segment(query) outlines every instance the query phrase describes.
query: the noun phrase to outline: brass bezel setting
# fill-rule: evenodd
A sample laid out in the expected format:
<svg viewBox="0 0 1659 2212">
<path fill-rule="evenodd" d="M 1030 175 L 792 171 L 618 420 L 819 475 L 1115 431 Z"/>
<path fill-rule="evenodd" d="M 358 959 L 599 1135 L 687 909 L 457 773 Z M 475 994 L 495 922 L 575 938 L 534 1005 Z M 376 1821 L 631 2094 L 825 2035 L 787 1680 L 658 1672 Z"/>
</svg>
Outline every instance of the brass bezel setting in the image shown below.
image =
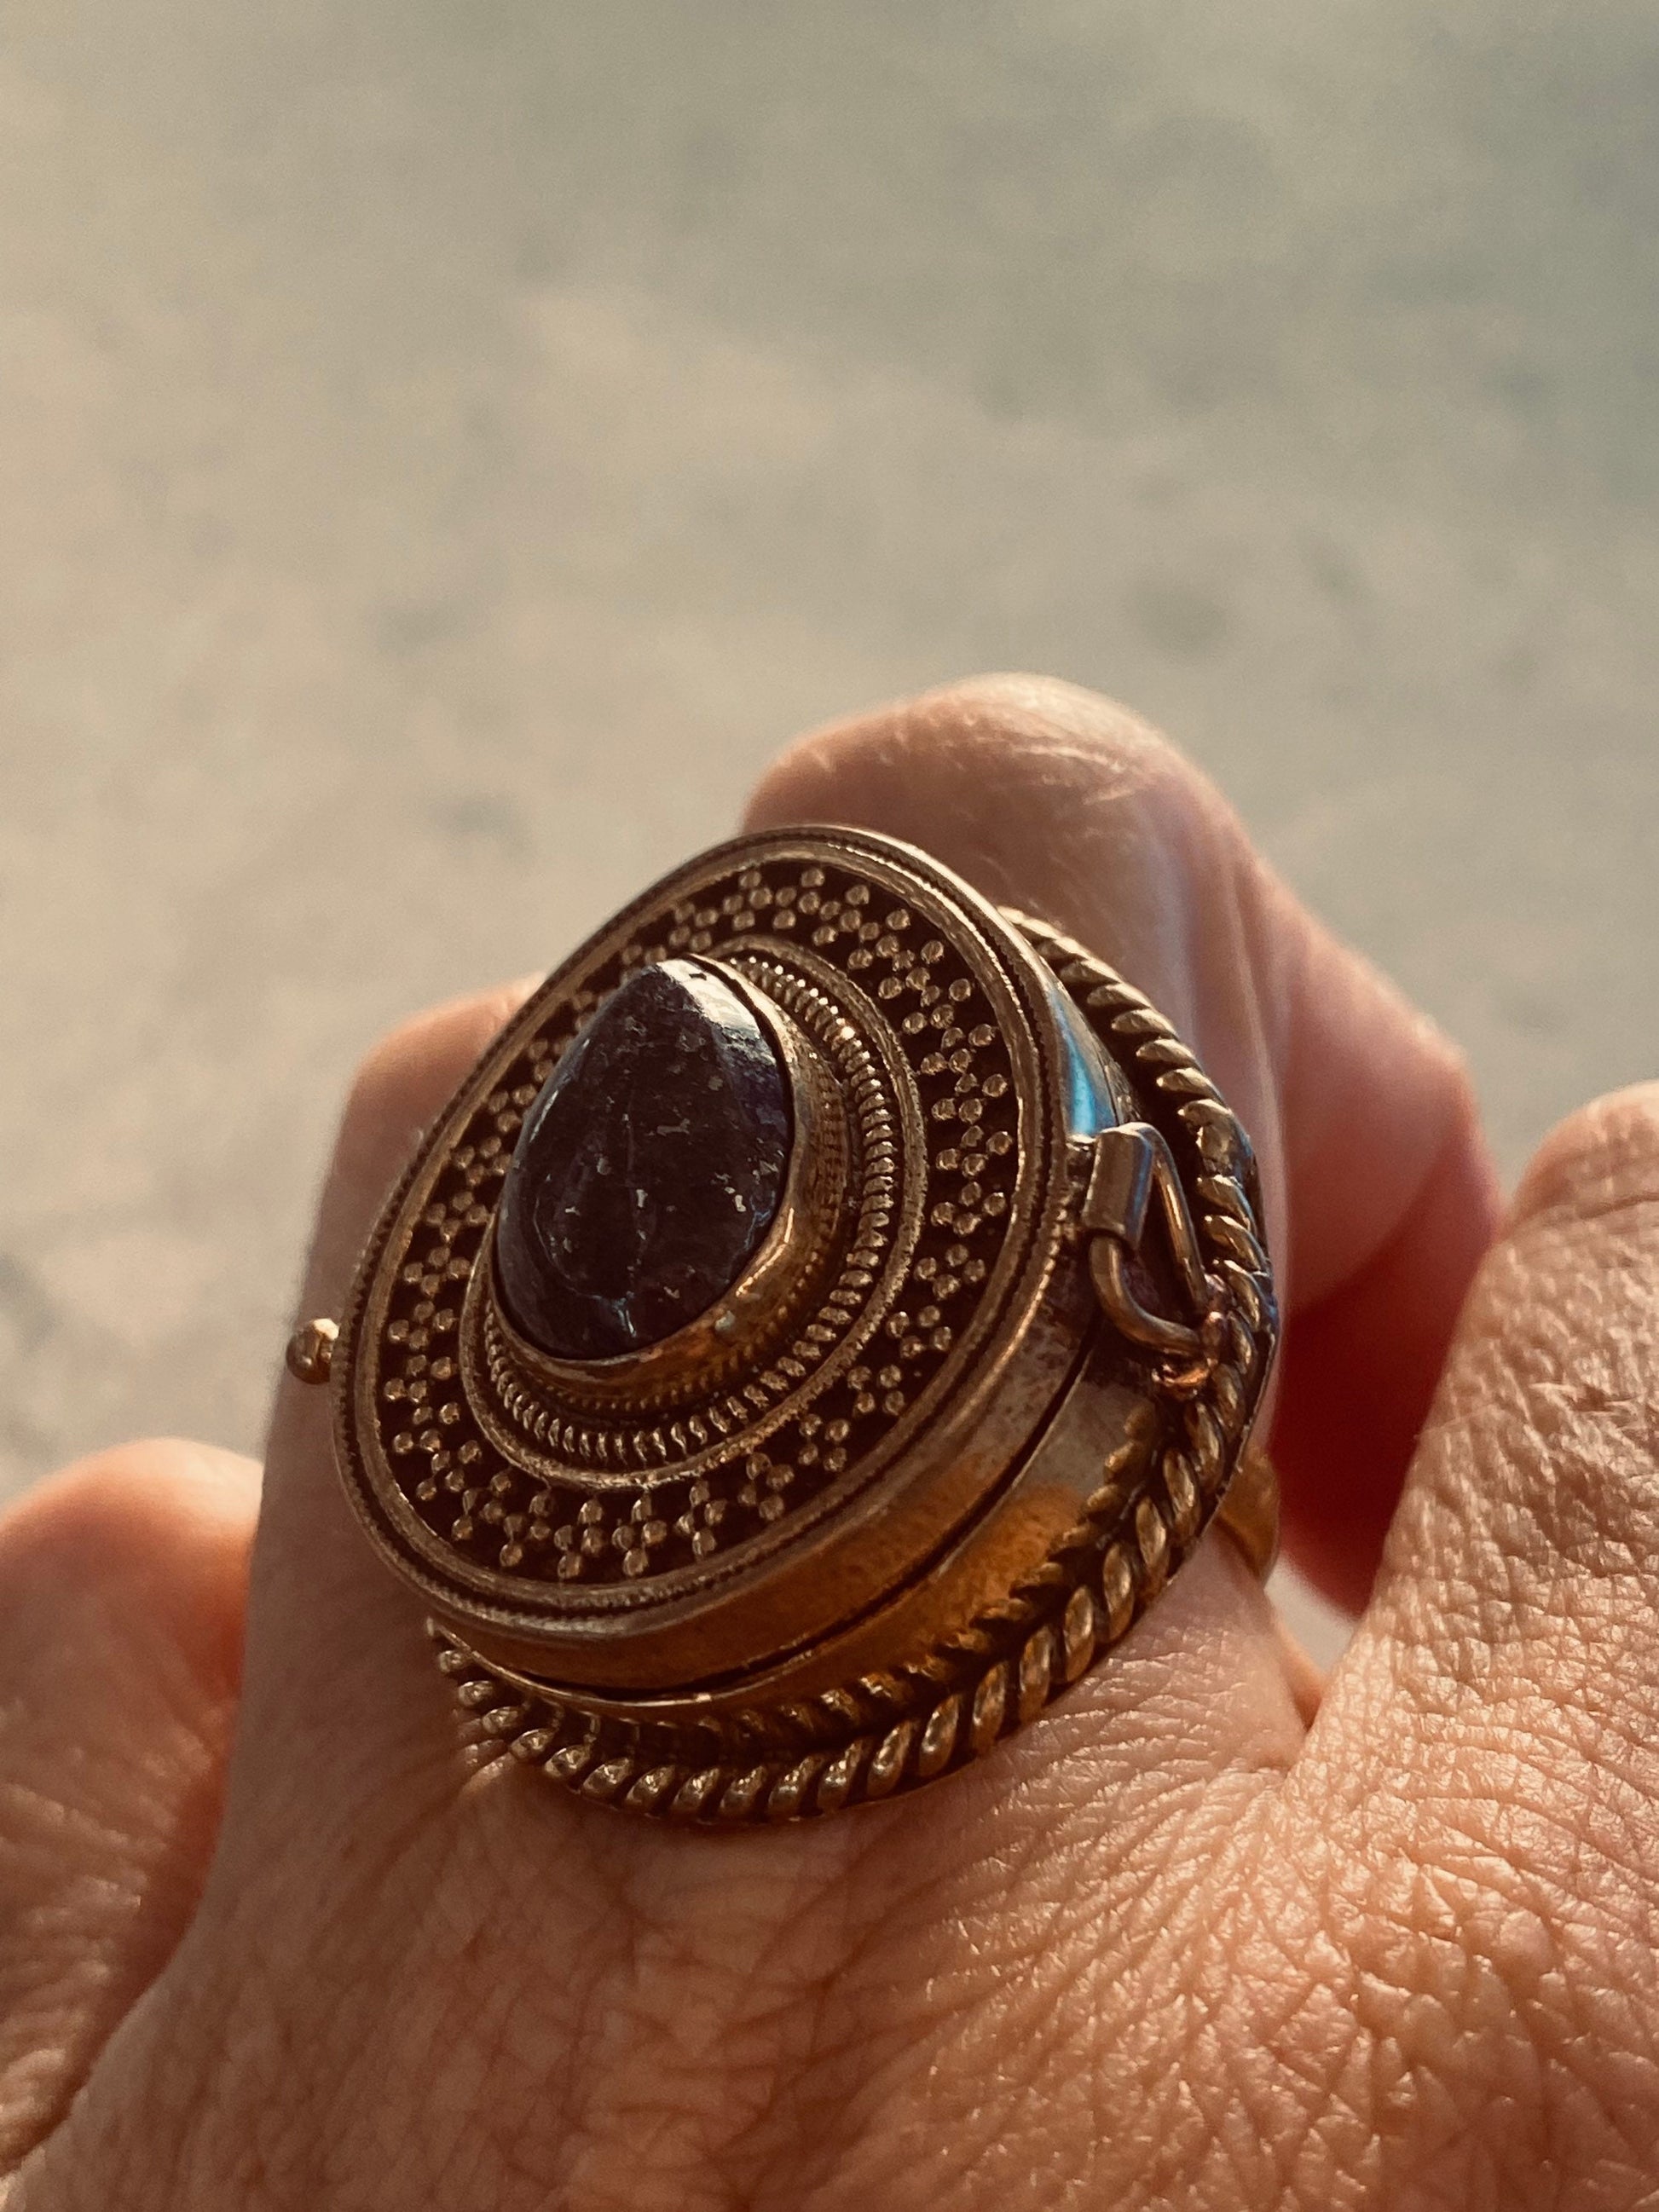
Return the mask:
<svg viewBox="0 0 1659 2212">
<path fill-rule="evenodd" d="M 783 1192 L 769 1231 L 741 1277 L 710 1309 L 671 1335 L 634 1353 L 586 1363 L 556 1359 L 526 1340 L 514 1325 L 499 1293 L 493 1267 L 494 1220 L 467 1285 L 459 1327 L 469 1400 L 492 1443 L 502 1455 L 533 1465 L 547 1437 L 545 1407 L 555 1395 L 601 1419 L 618 1407 L 644 1416 L 665 1414 L 770 1352 L 802 1318 L 802 1309 L 821 1282 L 838 1233 L 847 1224 L 854 1161 L 846 1103 L 832 1067 L 787 1012 L 725 962 L 705 962 L 750 1005 L 772 1039 L 791 1085 L 794 1129 Z"/>
</svg>

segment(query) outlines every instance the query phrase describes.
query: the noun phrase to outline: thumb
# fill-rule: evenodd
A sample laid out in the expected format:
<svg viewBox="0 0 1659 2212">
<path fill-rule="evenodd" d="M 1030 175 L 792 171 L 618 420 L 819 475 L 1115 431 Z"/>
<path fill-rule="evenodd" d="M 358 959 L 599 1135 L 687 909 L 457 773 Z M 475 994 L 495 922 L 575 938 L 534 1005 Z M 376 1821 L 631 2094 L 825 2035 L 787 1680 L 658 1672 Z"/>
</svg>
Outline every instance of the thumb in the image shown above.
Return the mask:
<svg viewBox="0 0 1659 2212">
<path fill-rule="evenodd" d="M 210 1446 L 166 1442 L 129 1445 L 81 1463 L 31 1493 L 0 1521 L 0 2173 L 8 2170 L 54 2124 L 121 2019 L 165 1962 L 196 1908 L 216 1837 L 240 1666 L 248 1550 L 258 1501 L 258 1468 Z"/>
</svg>

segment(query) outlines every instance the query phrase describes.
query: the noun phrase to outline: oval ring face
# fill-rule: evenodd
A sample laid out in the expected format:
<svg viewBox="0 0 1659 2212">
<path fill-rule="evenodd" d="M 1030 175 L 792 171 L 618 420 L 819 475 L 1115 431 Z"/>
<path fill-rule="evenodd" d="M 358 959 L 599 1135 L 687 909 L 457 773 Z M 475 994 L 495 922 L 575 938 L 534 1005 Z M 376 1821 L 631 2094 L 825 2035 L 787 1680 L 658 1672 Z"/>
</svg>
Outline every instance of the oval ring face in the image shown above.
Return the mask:
<svg viewBox="0 0 1659 2212">
<path fill-rule="evenodd" d="M 989 904 L 921 853 L 854 830 L 750 836 L 703 854 L 644 895 L 555 972 L 493 1043 L 434 1129 L 384 1213 L 361 1267 L 333 1364 L 339 1455 L 349 1492 L 383 1554 L 447 1613 L 554 1651 L 619 1650 L 632 1638 L 741 1609 L 757 1660 L 908 1572 L 980 1506 L 996 1472 L 973 1442 L 993 1393 L 1052 1391 L 1066 1328 L 1054 1324 L 1044 1381 L 1010 1386 L 1010 1370 L 1049 1292 L 1066 1219 L 1068 1058 L 1043 973 L 1024 943 Z M 596 1011 L 644 967 L 670 960 L 702 963 L 767 1012 L 793 1073 L 798 1121 L 813 1128 L 834 1172 L 792 1171 L 790 1211 L 761 1256 L 774 1273 L 740 1327 L 741 1288 L 657 1358 L 547 1361 L 516 1334 L 496 1292 L 493 1244 L 500 1194 L 526 1116 Z M 672 1665 L 683 1681 L 747 1656 L 714 1628 L 682 1641 Z"/>
</svg>

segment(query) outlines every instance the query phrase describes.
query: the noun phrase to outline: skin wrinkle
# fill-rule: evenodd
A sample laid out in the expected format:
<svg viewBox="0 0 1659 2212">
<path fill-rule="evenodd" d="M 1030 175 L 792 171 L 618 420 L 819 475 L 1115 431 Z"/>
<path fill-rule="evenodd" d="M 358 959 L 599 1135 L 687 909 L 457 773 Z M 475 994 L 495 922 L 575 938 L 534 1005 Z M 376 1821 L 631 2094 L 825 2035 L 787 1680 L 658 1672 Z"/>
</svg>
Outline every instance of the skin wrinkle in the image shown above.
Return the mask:
<svg viewBox="0 0 1659 2212">
<path fill-rule="evenodd" d="M 1067 1949 L 1055 1942 L 1052 1927 L 1044 1934 L 1034 1929 L 1029 1962 L 1033 1971 L 1032 2013 L 1040 2021 L 1052 2008 L 1042 1979 L 1044 1971 L 1057 1980 L 1061 1978 L 1065 1959 L 1079 1955 L 1091 1959 L 1090 1974 L 1117 1984 L 1127 1972 L 1150 1985 L 1170 1984 L 1178 1938 L 1167 1929 L 1152 1931 L 1152 1941 L 1164 1952 L 1162 1971 L 1148 1972 L 1145 1964 L 1116 1952 L 1109 1961 L 1101 1958 L 1097 1943 Z M 1048 2039 L 1026 2034 L 1022 2014 L 1020 2031 L 1010 2038 L 1006 2031 L 1009 2016 L 1006 2005 L 997 2008 L 971 1990 L 965 1992 L 951 2018 L 976 2018 L 980 2024 L 977 2041 L 1022 2051 L 1033 2067 L 1045 2066 Z M 1170 1856 L 1202 1849 L 1203 1835 L 1196 1836 L 1182 1808 L 1175 1808 L 1164 1827 Z M 984 2100 L 982 2089 L 975 2132 L 994 2142 L 1007 2124 L 1001 2102 Z M 1013 1964 L 1007 1956 L 1007 1930 L 999 1926 L 997 1964 L 1005 1979 Z M 866 2097 L 878 2105 L 883 2093 L 881 2071 L 872 2069 L 866 2076 Z M 1236 1814 L 1231 1808 L 1212 1821 L 1218 1838 L 1224 1834 Z M 1064 1977 L 1077 1990 L 1076 2002 L 1086 2019 L 1091 2010 L 1086 1995 L 1072 1976 Z M 985 2080 L 983 2071 L 965 2060 L 959 2067 L 971 2079 Z M 1076 2071 L 1075 2057 L 1066 2061 L 1068 2071 Z M 943 2023 L 937 2033 L 947 2033 Z M 1018 2090 L 1010 2092 L 1018 2103 Z"/>
<path fill-rule="evenodd" d="M 973 2031 L 975 2045 L 1020 2051 L 1036 2063 L 1042 2040 L 1028 2031 L 1042 2027 L 1048 2003 L 1044 1972 L 1056 1957 L 1092 1956 L 1100 1947 L 1091 1936 L 1068 1951 L 1057 1946 L 1059 1904 L 1028 1905 L 1017 1927 L 997 1918 L 994 1896 L 1000 1892 L 1006 1873 L 998 1868 L 993 1881 L 993 1901 L 975 1909 L 969 1920 L 969 1954 L 948 1983 L 931 1974 L 926 1984 L 927 2044 L 936 2054 L 951 2051 L 966 2028 Z M 859 2107 L 882 2107 L 889 2076 L 901 2079 L 915 2057 L 914 2031 L 884 2051 L 868 2021 L 854 2014 L 845 2018 L 835 2041 L 821 2028 L 806 2081 L 831 2077 L 810 2097 L 821 2110 L 843 2116 L 819 2136 L 826 2142 L 842 2142 L 860 2129 Z M 798 2157 L 788 2148 L 800 2104 L 794 2099 L 773 2124 L 774 2161 L 785 2176 Z M 988 2099 L 979 2110 L 978 2124 L 995 2130 L 996 2102 Z M 790 2202 L 789 2185 L 781 2178 L 773 2189 L 773 2202 Z M 974 1946 L 970 1932 L 975 1925 L 989 1930 L 984 1947 Z M 848 1978 L 857 1977 L 859 1960 L 855 1954 L 848 1960 Z M 969 2079 L 983 2080 L 980 2069 L 970 2064 L 964 2069 Z M 1014 2020 L 1021 2025 L 1011 2039 L 1007 2030 Z M 878 1962 L 882 1942 L 872 1942 Z"/>
<path fill-rule="evenodd" d="M 935 2037 L 948 2037 L 957 2032 L 952 2024 L 959 2017 L 972 2017 L 980 2002 L 970 1991 L 956 2002 L 943 1998 L 935 1982 L 929 1982 L 929 2012 L 936 2021 Z M 995 1955 L 1005 1963 L 1005 1981 L 1009 1976 L 1009 1932 L 999 1923 L 995 1914 L 979 1912 L 975 1917 L 984 1917 L 984 1923 L 995 1932 Z M 848 2038 L 853 2047 L 863 2051 L 867 2060 L 867 2038 L 854 2028 Z M 1009 1869 L 1000 1865 L 994 1869 L 990 1879 L 997 1885 L 1006 1881 Z M 951 2001 L 951 2011 L 949 2014 L 949 2024 L 940 2017 L 940 2003 Z M 1014 1974 L 1015 1990 L 1025 1985 L 1022 1975 Z M 874 2081 L 874 2076 L 865 2069 L 865 2081 Z M 1000 2008 L 1000 2017 L 1006 2017 L 1006 2005 Z M 1037 1939 L 1037 1958 L 1042 1958 L 1042 1945 Z M 822 2047 L 817 2059 L 822 2064 L 824 2055 Z M 1029 1912 L 1025 1917 L 1033 1917 Z"/>
<path fill-rule="evenodd" d="M 1490 1966 L 1483 1966 L 1480 1939 L 1470 1940 L 1471 1926 L 1494 1892 L 1506 1903 L 1520 1895 L 1560 1924 L 1569 1924 L 1562 1908 L 1575 1892 L 1553 1894 L 1538 1882 L 1517 1887 L 1512 1853 L 1490 1850 L 1479 1832 L 1474 1839 L 1478 1862 L 1473 1869 L 1455 1872 L 1426 1866 L 1420 1879 L 1430 1887 L 1403 1898 L 1395 1920 L 1405 1953 L 1393 1959 L 1376 1948 L 1376 1934 L 1390 1922 L 1375 1893 L 1366 1899 L 1361 1925 L 1370 1932 L 1360 1987 L 1378 1995 L 1398 1989 L 1402 2004 L 1435 2003 L 1449 2015 L 1448 2034 L 1460 2063 L 1430 2068 L 1429 2078 L 1468 2072 L 1461 2061 L 1468 2051 L 1538 2051 L 1542 2045 L 1571 2044 L 1571 2027 L 1553 2033 L 1550 2012 L 1539 2013 L 1535 1989 L 1516 1990 Z M 1470 1984 L 1501 1992 L 1504 2016 L 1482 2015 L 1468 2024 Z M 1438 1918 L 1449 1924 L 1437 1952 L 1424 1926 L 1425 1901 L 1434 1898 Z M 1414 2089 L 1395 2101 L 1420 2135 L 1424 2106 Z M 1586 2093 L 1593 2099 L 1598 2084 L 1594 2071 L 1574 2083 L 1581 2116 Z M 1465 2117 L 1465 2132 L 1482 2133 L 1478 2094 L 1471 2091 L 1476 2104 Z M 1533 2107 L 1547 2124 L 1562 2099 L 1544 2100 L 1541 2094 Z M 1419 1836 L 1426 1808 L 1413 1805 L 1411 1817 Z M 1413 2079 L 1422 2071 L 1422 2060 L 1413 2061 Z M 1419 2142 L 1413 2154 L 1425 2155 Z"/>
<path fill-rule="evenodd" d="M 1228 1887 L 1228 1910 L 1219 1926 L 1208 2034 L 1228 2062 L 1217 2079 L 1228 2084 L 1224 2097 L 1246 2104 L 1263 2133 L 1277 2134 L 1283 2147 L 1283 2168 L 1313 2202 L 1342 2202 L 1355 2142 L 1366 2133 L 1361 2106 L 1346 2106 L 1338 2092 L 1352 2028 L 1325 1993 L 1340 1980 L 1341 1954 L 1323 1931 L 1324 1917 L 1309 1883 L 1305 1838 L 1286 1837 L 1283 1801 L 1276 1796 L 1261 1806 L 1242 1876 Z M 1345 2141 L 1342 2156 L 1328 2156 L 1325 2141 L 1334 2134 Z"/>
<path fill-rule="evenodd" d="M 1420 2119 L 1426 2092 L 1432 2093 L 1434 2077 L 1418 2064 L 1409 2065 L 1394 2028 L 1394 2015 L 1386 2008 L 1380 2014 L 1366 2006 L 1363 1991 L 1380 1986 L 1374 1981 L 1359 1983 L 1344 1999 L 1343 2008 L 1352 2018 L 1362 2039 L 1358 2049 L 1369 2049 L 1370 2057 L 1361 2064 L 1361 2087 L 1350 2094 L 1352 2117 L 1363 2116 L 1363 2133 L 1369 2139 L 1375 2130 L 1379 2153 L 1386 2136 L 1386 2118 L 1391 2105 Z M 1310 2110 L 1326 2113 L 1323 2130 L 1328 2133 L 1333 2124 L 1328 2100 L 1320 2094 L 1321 2081 L 1316 2072 L 1310 2079 Z"/>
<path fill-rule="evenodd" d="M 720 2050 L 726 2080 L 752 2081 L 753 2094 L 723 2099 L 717 2124 L 711 2112 L 697 2125 L 696 2066 L 707 2063 L 708 2052 L 682 2051 L 678 2061 L 691 2087 L 685 2107 L 700 2166 L 726 2174 L 746 2171 L 745 2139 L 775 2094 L 777 2081 L 809 2044 L 825 1992 L 826 1970 L 795 1964 L 787 1955 L 795 1944 L 787 1908 L 770 1921 L 761 1918 L 759 1944 L 741 1960 L 726 1954 L 718 1960 L 713 1989 L 726 1991 L 725 2003 L 711 1994 L 704 2005 L 707 2039 Z M 653 1962 L 643 1947 L 636 1948 L 629 1977 L 635 2000 L 620 2013 L 624 2039 L 641 2014 L 656 2051 L 666 2029 L 674 2045 L 684 2039 L 676 2028 L 684 1978 L 672 1970 L 653 1972 Z M 629 2069 L 609 2039 L 601 2038 L 588 2068 L 600 2081 L 611 2075 L 623 2085 L 619 2093 L 595 2100 L 593 2133 L 599 2140 L 629 2141 Z M 574 2192 L 585 2198 L 594 2181 L 578 2158 L 567 2168 Z M 641 1925 L 642 1938 L 672 1943 L 672 1932 L 647 1920 Z M 661 2080 L 663 2061 L 659 2056 L 650 2069 L 653 2087 Z M 826 1958 L 835 1948 L 832 1936 L 817 1940 Z M 718 1844 L 702 1847 L 724 1856 Z"/>
<path fill-rule="evenodd" d="M 1396 1820 L 1400 1834 L 1375 1834 L 1339 1838 L 1341 1847 L 1350 1854 L 1358 1879 L 1334 1886 L 1333 1896 L 1340 1895 L 1344 1887 L 1358 1892 L 1362 1899 L 1357 1927 L 1376 1926 L 1382 1900 L 1375 1895 L 1364 1896 L 1365 1869 L 1379 1863 L 1388 1864 L 1391 1853 L 1397 1862 L 1401 1848 L 1422 1850 L 1422 1831 L 1425 1821 L 1433 1821 L 1432 1800 L 1413 1793 L 1403 1801 Z M 1520 1891 L 1538 1914 L 1564 1919 L 1565 1899 L 1583 1889 L 1582 1876 L 1570 1865 L 1565 1897 L 1536 1884 L 1531 1891 Z M 1547 1769 L 1540 1769 L 1536 1785 L 1545 1802 L 1553 1780 Z M 1413 1928 L 1422 1907 L 1407 1903 L 1402 1913 L 1407 1927 Z M 1455 1759 L 1446 1758 L 1440 1764 L 1453 1773 L 1462 1771 Z M 1397 1975 L 1408 1987 L 1421 1976 L 1408 1972 Z M 1493 1863 L 1501 1870 L 1507 1863 L 1500 1857 L 1487 1863 L 1488 1887 Z M 1475 1954 L 1480 1946 L 1478 1931 L 1474 1944 L 1464 1940 L 1464 1951 Z M 1508 1899 L 1517 1894 L 1511 1882 L 1505 1893 Z M 1477 1831 L 1477 1843 L 1485 1844 L 1485 1831 Z M 1597 1963 L 1592 1959 L 1589 1970 L 1593 1980 Z M 1502 1717 L 1492 1723 L 1501 1732 Z M 1644 1956 L 1651 1956 L 1651 1942 L 1644 1948 Z M 1649 1869 L 1649 1893 L 1651 1896 L 1651 1872 Z M 1559 1791 L 1559 1774 L 1553 1778 Z M 1478 1897 L 1483 1893 L 1479 1887 L 1474 1893 Z M 1421 1784 L 1412 1784 L 1414 1793 Z"/>
<path fill-rule="evenodd" d="M 1428 1838 L 1445 1839 L 1453 1814 L 1507 1817 L 1512 1831 L 1521 1808 L 1533 1803 L 1552 1824 L 1547 1834 L 1571 1845 L 1570 1877 L 1582 1892 L 1604 1867 L 1611 1879 L 1601 1884 L 1615 1901 L 1627 1894 L 1638 1899 L 1659 1874 L 1648 1824 L 1642 1820 L 1646 1792 L 1589 1757 L 1574 1759 L 1567 1746 L 1554 1753 L 1532 1716 L 1513 1718 L 1499 1710 L 1471 1709 L 1459 1727 L 1428 1744 L 1410 1778 L 1410 1790 L 1357 1792 L 1335 1832 L 1346 1835 L 1356 1864 L 1397 1860 L 1415 1838 L 1418 1854 L 1405 1863 L 1416 1865 Z M 1510 1865 L 1489 1825 L 1468 1831 L 1473 1840 L 1492 1850 L 1493 1865 Z M 1550 1812 L 1563 1796 L 1558 1786 L 1565 1772 L 1576 1785 L 1573 1814 Z M 1617 1848 L 1623 1836 L 1646 1848 L 1625 1858 Z M 1609 1832 L 1620 1798 L 1630 1815 Z M 1559 1868 L 1559 1852 L 1545 1851 L 1542 1863 Z M 1455 1795 L 1445 1784 L 1448 1774 L 1463 1778 Z M 1531 1753 L 1510 1747 L 1528 1742 L 1529 1734 L 1538 1748 Z"/>
<path fill-rule="evenodd" d="M 1159 1863 L 1167 1863 L 1185 1826 L 1190 1848 L 1196 1799 L 1188 1802 L 1173 1785 L 1172 1748 L 1163 1751 L 1155 1771 L 1159 1781 L 1152 1793 L 1152 1825 L 1149 1841 Z M 1118 1885 L 1133 1899 L 1154 1880 L 1153 1861 L 1137 1846 L 1133 1857 L 1125 1852 L 1125 1808 L 1118 1799 L 1111 1825 Z M 979 1908 L 979 1917 L 997 1931 L 996 1965 L 1004 1974 L 1009 1970 L 1012 1919 L 1006 1899 L 998 1899 Z M 1051 1950 L 1063 1959 L 1068 1954 L 1054 1943 L 1054 1923 L 1040 1921 L 1031 1934 L 1030 1956 L 1038 1966 Z M 1051 1770 L 1079 1782 L 1078 1762 L 1088 1755 L 1082 1747 L 1059 1746 Z M 878 2065 L 866 2063 L 863 2074 L 866 2102 L 879 2100 L 884 2074 Z M 1212 1709 L 1208 1701 L 1209 1686 L 1200 1681 L 1194 1685 L 1193 1712 L 1196 1722 Z M 1081 1802 L 1114 1802 L 1109 1793 L 1086 1783 L 1081 1793 Z M 1064 1863 L 1050 1862 L 1045 1869 L 1048 1881 L 1065 1880 Z M 970 1986 L 961 2002 L 965 2007 L 986 2002 Z M 1243 1775 L 1244 1786 L 1253 1791 L 1258 1784 L 1248 1771 Z M 1055 1727 L 1064 1726 L 1068 1708 L 1055 1716 Z M 848 1962 L 848 1974 L 856 1974 L 855 1954 Z M 1218 1672 L 1226 1668 L 1224 1650 L 1218 1662 Z M 982 1770 L 976 1780 L 984 1782 L 993 1770 Z M 1034 1917 L 1028 1903 L 1023 1917 L 1028 1922 Z M 998 1869 L 999 1877 L 1006 1881 L 1011 1869 Z M 1127 1930 L 1118 1929 L 1119 1943 L 1126 1940 Z M 1035 1825 L 1025 1832 L 1034 1835 L 1041 1832 Z M 1276 1767 L 1268 1778 L 1277 1781 Z"/>
<path fill-rule="evenodd" d="M 719 1847 L 715 1846 L 716 1847 L 713 1847 L 717 1850 L 718 1850 Z"/>
</svg>

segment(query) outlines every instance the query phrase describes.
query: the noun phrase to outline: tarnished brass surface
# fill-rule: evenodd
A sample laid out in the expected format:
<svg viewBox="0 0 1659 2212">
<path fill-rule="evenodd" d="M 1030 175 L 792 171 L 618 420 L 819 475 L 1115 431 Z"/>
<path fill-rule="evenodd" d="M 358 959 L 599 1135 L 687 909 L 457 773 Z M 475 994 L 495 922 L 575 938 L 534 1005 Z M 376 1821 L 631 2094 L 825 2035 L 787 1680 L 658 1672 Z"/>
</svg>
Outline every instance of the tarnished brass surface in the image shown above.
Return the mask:
<svg viewBox="0 0 1659 2212">
<path fill-rule="evenodd" d="M 285 1361 L 289 1372 L 301 1382 L 320 1385 L 329 1381 L 334 1349 L 338 1335 L 337 1325 L 331 1318 L 318 1317 L 300 1323 L 292 1334 L 286 1348 Z"/>
<path fill-rule="evenodd" d="M 1276 1320 L 1249 1140 L 1183 1043 L 1111 969 L 1036 921 L 997 910 L 922 853 L 862 832 L 809 829 L 743 837 L 696 858 L 644 895 L 562 965 L 492 1044 L 424 1143 L 368 1243 L 330 1364 L 341 1474 L 374 1543 L 422 1596 L 480 1754 L 507 1748 L 585 1795 L 652 1814 L 718 1823 L 797 1818 L 910 1789 L 978 1755 L 1061 1690 L 1125 1632 L 1221 1510 L 1259 1571 L 1274 1547 L 1271 1473 L 1229 1497 L 1274 1350 Z M 698 1322 L 641 1353 L 586 1364 L 551 1360 L 515 1334 L 495 1296 L 490 1261 L 495 1204 L 523 1115 L 592 1009 L 639 964 L 684 951 L 721 967 L 770 1025 L 793 1087 L 797 1133 L 783 1206 L 744 1277 Z M 1096 1049 L 1106 1055 L 1081 1120 L 1078 1086 Z"/>
<path fill-rule="evenodd" d="M 1237 1542 L 1258 1579 L 1266 1582 L 1278 1560 L 1279 1547 L 1280 1509 L 1278 1473 L 1265 1451 L 1251 1446 L 1246 1451 L 1217 1509 L 1217 1522 Z"/>
</svg>

